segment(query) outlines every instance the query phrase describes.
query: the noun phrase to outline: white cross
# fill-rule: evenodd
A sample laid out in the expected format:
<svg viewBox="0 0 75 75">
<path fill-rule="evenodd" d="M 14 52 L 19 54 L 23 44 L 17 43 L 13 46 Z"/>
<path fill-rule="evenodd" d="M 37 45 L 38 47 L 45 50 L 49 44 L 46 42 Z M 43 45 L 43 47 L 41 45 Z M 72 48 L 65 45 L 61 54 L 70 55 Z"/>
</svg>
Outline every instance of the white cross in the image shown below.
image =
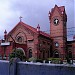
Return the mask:
<svg viewBox="0 0 75 75">
<path fill-rule="evenodd" d="M 57 24 L 58 23 L 58 19 L 55 19 L 55 23 Z"/>
<path fill-rule="evenodd" d="M 20 21 L 20 23 L 23 17 L 19 16 L 21 17 L 19 17 Z"/>
</svg>

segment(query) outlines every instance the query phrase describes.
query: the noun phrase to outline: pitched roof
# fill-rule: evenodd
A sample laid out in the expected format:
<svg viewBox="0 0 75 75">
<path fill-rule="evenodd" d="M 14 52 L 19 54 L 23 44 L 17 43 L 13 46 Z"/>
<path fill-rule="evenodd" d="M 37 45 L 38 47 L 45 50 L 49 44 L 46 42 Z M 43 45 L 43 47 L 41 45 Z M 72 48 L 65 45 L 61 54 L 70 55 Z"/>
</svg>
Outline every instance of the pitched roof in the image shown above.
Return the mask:
<svg viewBox="0 0 75 75">
<path fill-rule="evenodd" d="M 64 12 L 65 8 L 65 6 L 60 6 L 59 8 L 56 4 L 54 8 L 53 7 L 50 14 L 50 18 L 51 17 L 55 9 L 56 8 L 57 8 L 59 13 L 61 14 L 59 15 L 64 15 L 62 13 Z"/>
<path fill-rule="evenodd" d="M 18 25 L 22 25 L 26 28 L 32 31 L 32 32 L 37 33 L 37 29 L 27 24 L 26 24 L 21 21 L 22 22 L 20 22 L 7 34 L 9 35 L 15 30 Z M 40 34 L 46 37 L 50 38 L 50 35 L 44 32 L 40 31 Z"/>
<path fill-rule="evenodd" d="M 63 11 L 64 13 L 65 7 L 64 6 L 60 6 L 62 7 L 58 7 L 62 14 Z"/>
</svg>

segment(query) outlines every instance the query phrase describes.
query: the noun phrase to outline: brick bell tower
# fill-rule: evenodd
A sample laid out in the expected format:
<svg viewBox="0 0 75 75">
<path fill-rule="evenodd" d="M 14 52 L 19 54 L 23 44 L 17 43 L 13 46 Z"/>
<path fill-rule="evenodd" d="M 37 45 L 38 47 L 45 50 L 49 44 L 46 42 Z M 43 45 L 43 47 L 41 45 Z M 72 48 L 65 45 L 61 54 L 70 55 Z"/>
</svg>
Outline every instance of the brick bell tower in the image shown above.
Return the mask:
<svg viewBox="0 0 75 75">
<path fill-rule="evenodd" d="M 67 16 L 65 11 L 65 7 L 64 6 L 58 7 L 56 4 L 54 8 L 52 8 L 51 13 L 49 10 L 49 14 L 50 26 L 50 35 L 53 40 L 53 57 L 57 58 L 61 58 L 64 59 L 66 55 L 66 47 L 67 43 L 66 45 L 67 39 L 67 30 L 66 26 L 67 20 Z"/>
</svg>

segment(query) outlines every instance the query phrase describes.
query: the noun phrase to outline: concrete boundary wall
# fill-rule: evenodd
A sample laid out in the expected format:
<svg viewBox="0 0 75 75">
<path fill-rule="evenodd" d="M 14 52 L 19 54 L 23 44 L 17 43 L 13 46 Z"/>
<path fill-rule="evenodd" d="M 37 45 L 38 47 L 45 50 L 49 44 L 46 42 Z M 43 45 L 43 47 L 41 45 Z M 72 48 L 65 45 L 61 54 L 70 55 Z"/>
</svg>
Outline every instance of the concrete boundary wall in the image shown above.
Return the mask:
<svg viewBox="0 0 75 75">
<path fill-rule="evenodd" d="M 67 64 L 68 65 L 60 64 L 52 64 L 38 63 L 24 62 L 20 62 L 16 61 L 16 60 L 11 63 L 11 61 L 9 64 L 9 61 L 4 61 L 0 60 L 0 75 L 75 75 L 75 65 L 71 65 Z"/>
<path fill-rule="evenodd" d="M 68 65 L 60 64 L 52 64 L 38 63 L 28 63 L 22 62 L 18 62 L 18 67 L 17 65 L 18 70 L 17 68 L 18 72 L 17 70 L 17 75 L 75 75 L 75 65 L 71 65 L 67 64 Z"/>
<path fill-rule="evenodd" d="M 0 75 L 9 75 L 9 61 L 4 61 L 0 60 Z"/>
</svg>

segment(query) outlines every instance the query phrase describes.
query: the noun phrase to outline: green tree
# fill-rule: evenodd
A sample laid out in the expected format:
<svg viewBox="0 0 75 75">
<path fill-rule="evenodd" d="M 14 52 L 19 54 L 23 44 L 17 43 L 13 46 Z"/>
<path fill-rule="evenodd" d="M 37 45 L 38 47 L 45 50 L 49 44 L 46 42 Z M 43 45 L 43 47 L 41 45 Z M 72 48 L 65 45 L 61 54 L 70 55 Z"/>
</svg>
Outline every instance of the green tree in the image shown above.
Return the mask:
<svg viewBox="0 0 75 75">
<path fill-rule="evenodd" d="M 18 58 L 22 61 L 24 61 L 26 58 L 26 56 L 24 52 L 23 53 L 23 49 L 19 48 L 16 49 L 15 48 L 9 56 L 9 59 L 14 58 Z"/>
</svg>

